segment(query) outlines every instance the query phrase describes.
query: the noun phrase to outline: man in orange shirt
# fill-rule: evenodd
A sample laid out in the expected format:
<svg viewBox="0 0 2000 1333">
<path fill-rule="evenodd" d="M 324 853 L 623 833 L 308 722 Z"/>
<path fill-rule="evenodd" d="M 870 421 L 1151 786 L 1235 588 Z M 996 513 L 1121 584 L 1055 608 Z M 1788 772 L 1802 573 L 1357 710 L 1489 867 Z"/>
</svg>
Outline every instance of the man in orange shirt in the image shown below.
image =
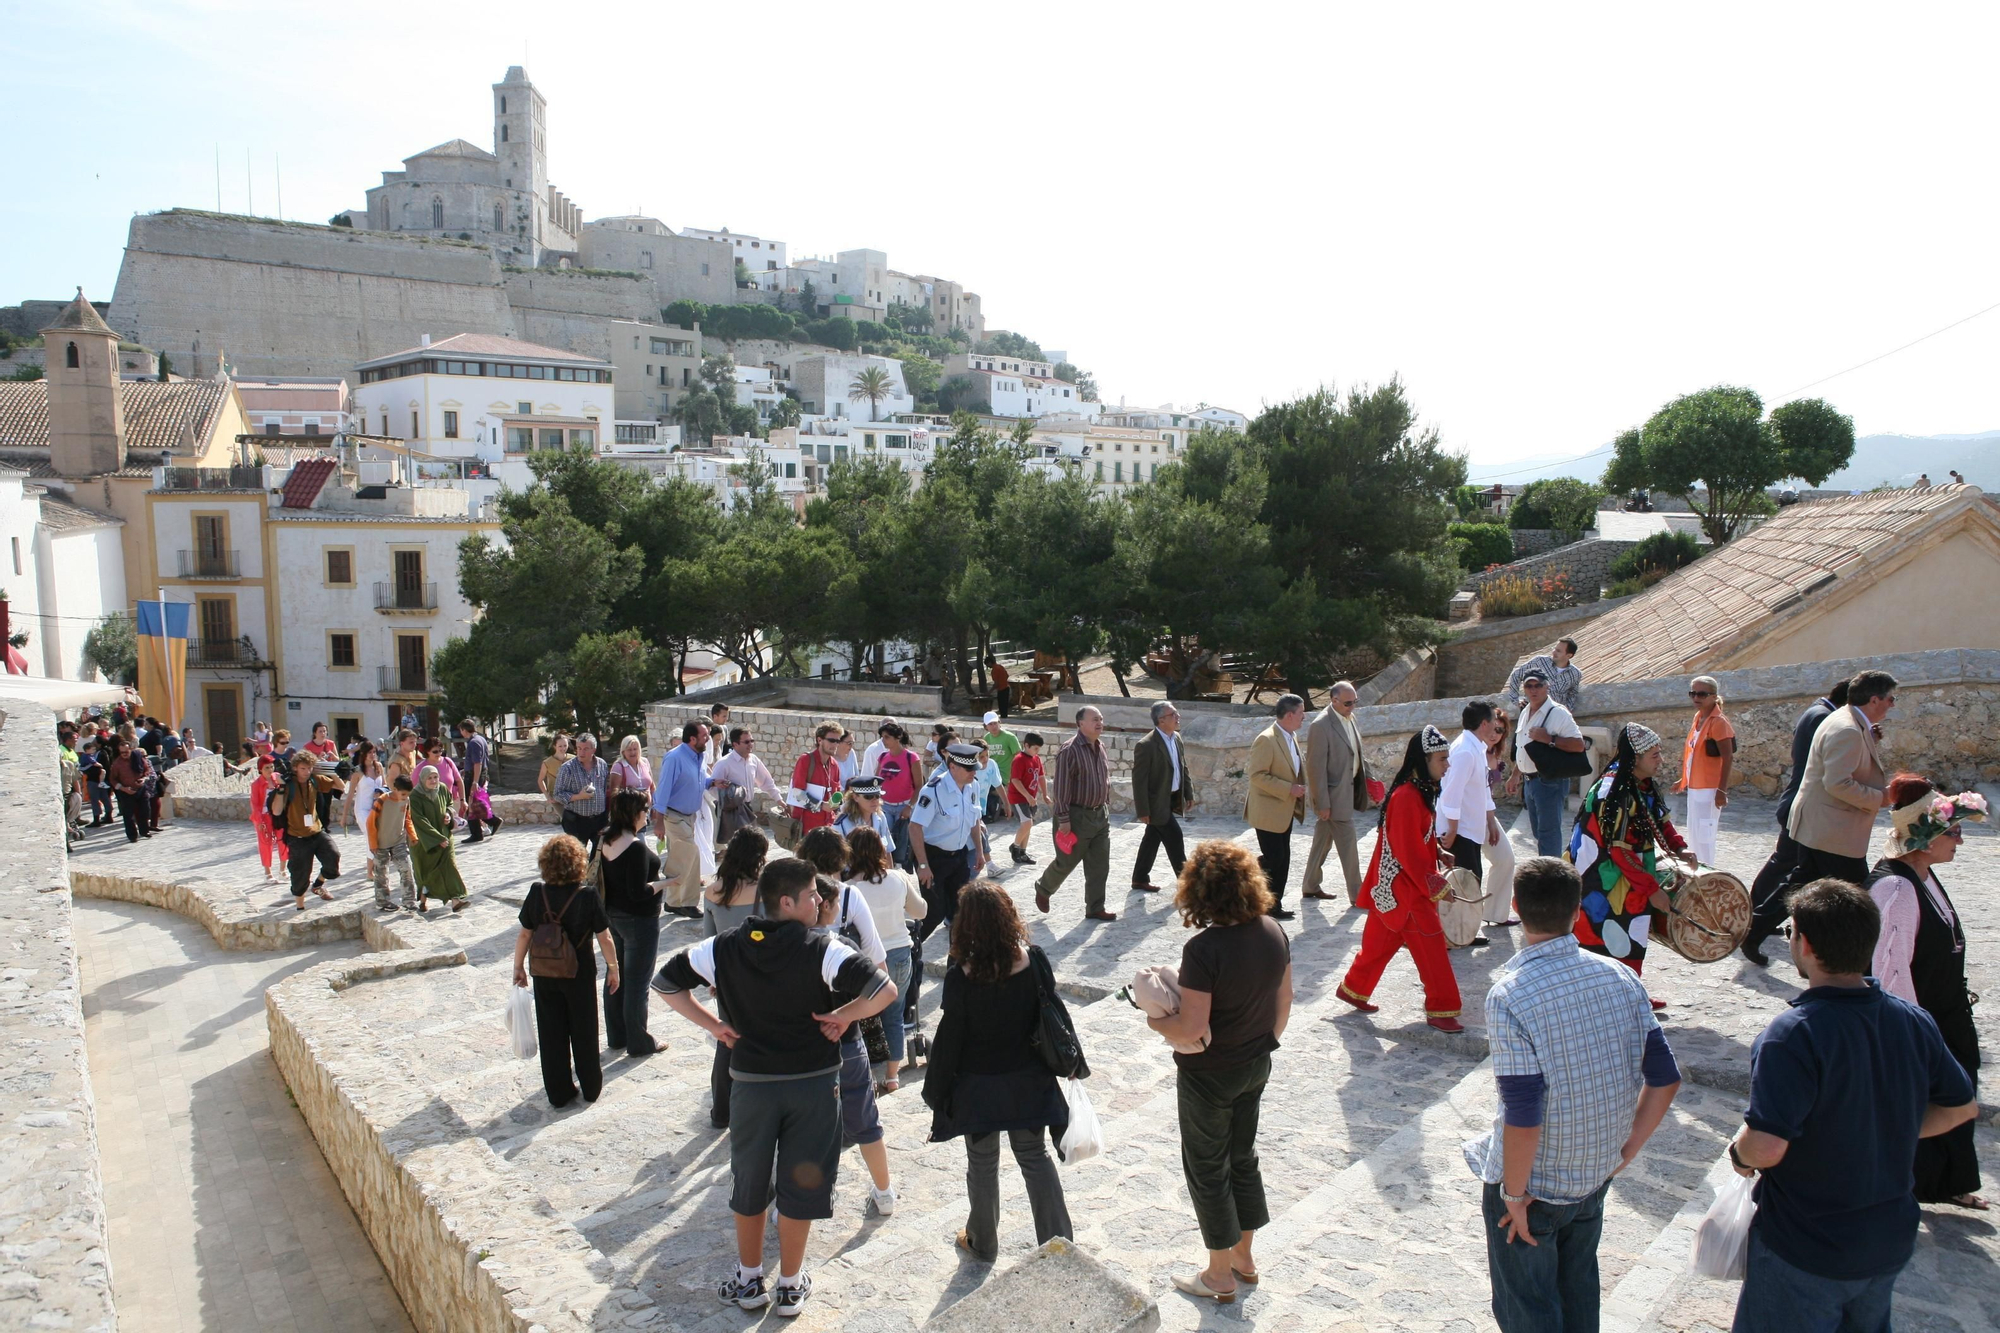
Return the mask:
<svg viewBox="0 0 2000 1333">
<path fill-rule="evenodd" d="M 1691 680 L 1689 694 L 1697 708 L 1684 745 L 1683 761 L 1678 789 L 1686 792 L 1686 814 L 1683 826 L 1690 846 L 1700 864 L 1712 867 L 1716 861 L 1720 811 L 1726 804 L 1736 744 L 1734 728 L 1723 712 L 1718 681 L 1704 674 Z"/>
</svg>

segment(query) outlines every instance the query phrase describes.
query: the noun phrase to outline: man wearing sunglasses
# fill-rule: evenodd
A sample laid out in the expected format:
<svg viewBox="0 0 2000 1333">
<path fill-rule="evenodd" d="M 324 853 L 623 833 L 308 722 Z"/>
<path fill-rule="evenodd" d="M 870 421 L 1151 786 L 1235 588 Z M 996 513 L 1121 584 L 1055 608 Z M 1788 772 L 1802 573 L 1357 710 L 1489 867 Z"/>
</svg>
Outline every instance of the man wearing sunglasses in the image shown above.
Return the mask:
<svg viewBox="0 0 2000 1333">
<path fill-rule="evenodd" d="M 1724 714 L 1719 684 L 1713 676 L 1701 675 L 1690 681 L 1689 696 L 1696 708 L 1684 746 L 1678 790 L 1685 792 L 1686 804 L 1684 830 L 1698 863 L 1708 867 L 1716 864 L 1720 811 L 1727 803 L 1736 742 L 1732 724 Z"/>
</svg>

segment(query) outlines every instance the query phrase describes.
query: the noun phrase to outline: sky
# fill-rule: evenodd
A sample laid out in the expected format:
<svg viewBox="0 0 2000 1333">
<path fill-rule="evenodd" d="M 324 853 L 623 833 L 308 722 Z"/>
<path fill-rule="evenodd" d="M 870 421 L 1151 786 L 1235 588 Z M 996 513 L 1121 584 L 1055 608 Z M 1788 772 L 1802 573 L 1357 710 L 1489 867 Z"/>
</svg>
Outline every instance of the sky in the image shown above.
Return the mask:
<svg viewBox="0 0 2000 1333">
<path fill-rule="evenodd" d="M 1075 3 L 1055 7 L 876 4 L 461 6 L 0 0 L 0 64 L 10 89 L 9 188 L 0 192 L 0 302 L 112 292 L 131 215 L 176 206 L 215 208 L 225 209 L 324 222 L 415 151 L 458 136 L 491 147 L 491 85 L 521 63 L 547 100 L 551 180 L 592 217 L 643 211 L 667 222 L 782 238 L 795 259 L 863 246 L 886 251 L 892 268 L 947 276 L 982 294 L 989 326 L 1022 332 L 1092 371 L 1108 403 L 1213 403 L 1251 412 L 1326 384 L 1343 391 L 1400 377 L 1423 420 L 1488 479 L 1516 462 L 1588 454 L 1677 395 L 1722 382 L 1753 387 L 1768 403 L 1823 395 L 1867 433 L 1977 432 L 1999 427 L 2000 206 L 1990 54 L 2000 43 L 2000 5 L 1438 5 Z"/>
</svg>

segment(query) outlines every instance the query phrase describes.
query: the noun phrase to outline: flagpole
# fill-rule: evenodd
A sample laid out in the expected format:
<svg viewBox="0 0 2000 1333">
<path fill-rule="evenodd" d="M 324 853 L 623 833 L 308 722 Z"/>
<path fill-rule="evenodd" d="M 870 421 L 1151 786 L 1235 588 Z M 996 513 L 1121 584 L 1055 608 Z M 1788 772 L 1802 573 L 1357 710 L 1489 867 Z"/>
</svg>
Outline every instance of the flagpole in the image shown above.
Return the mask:
<svg viewBox="0 0 2000 1333">
<path fill-rule="evenodd" d="M 170 660 L 163 660 L 163 676 L 168 696 L 168 706 L 170 723 L 177 735 L 183 723 L 180 712 L 175 708 L 173 678 Z M 170 626 L 167 617 L 164 587 L 158 588 L 158 597 L 161 608 L 161 623 L 163 646 L 171 641 Z"/>
</svg>

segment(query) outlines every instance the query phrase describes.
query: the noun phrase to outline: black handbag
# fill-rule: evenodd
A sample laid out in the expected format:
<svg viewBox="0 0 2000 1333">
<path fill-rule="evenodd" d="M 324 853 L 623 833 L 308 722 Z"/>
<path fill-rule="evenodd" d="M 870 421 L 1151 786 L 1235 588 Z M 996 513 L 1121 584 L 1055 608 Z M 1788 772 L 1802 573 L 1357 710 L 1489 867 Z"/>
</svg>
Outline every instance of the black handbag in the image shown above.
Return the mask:
<svg viewBox="0 0 2000 1333">
<path fill-rule="evenodd" d="M 1029 946 L 1030 963 L 1036 974 L 1039 996 L 1039 1012 L 1037 1030 L 1031 1042 L 1046 1066 L 1060 1078 L 1089 1078 L 1090 1070 L 1072 1021 L 1056 989 L 1053 971 L 1044 953 L 1036 946 Z"/>
<path fill-rule="evenodd" d="M 1535 768 L 1534 776 L 1552 779 L 1565 780 L 1589 775 L 1593 768 L 1590 753 L 1591 741 L 1585 737 L 1583 751 L 1567 751 L 1549 743 L 1531 740 L 1524 742 L 1523 751 Z M 1532 719 L 1523 719 L 1522 726 L 1531 726 Z"/>
</svg>

